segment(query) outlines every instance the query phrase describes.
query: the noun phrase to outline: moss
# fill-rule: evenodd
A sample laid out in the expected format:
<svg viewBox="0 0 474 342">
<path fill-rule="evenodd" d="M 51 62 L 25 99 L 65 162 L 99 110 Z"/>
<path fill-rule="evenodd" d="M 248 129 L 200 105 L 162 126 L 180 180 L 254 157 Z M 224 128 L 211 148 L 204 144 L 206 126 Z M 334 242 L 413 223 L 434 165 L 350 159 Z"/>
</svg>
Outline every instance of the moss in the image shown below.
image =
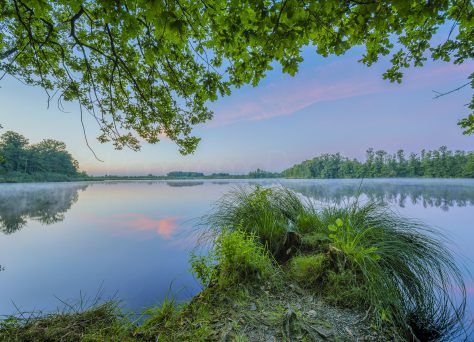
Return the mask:
<svg viewBox="0 0 474 342">
<path fill-rule="evenodd" d="M 303 235 L 301 239 L 302 246 L 301 246 L 303 250 L 315 252 L 314 251 L 321 249 L 325 245 L 323 244 L 327 244 L 330 240 L 327 233 L 319 232 L 314 232 L 310 234 Z"/>
<path fill-rule="evenodd" d="M 327 269 L 327 257 L 323 254 L 319 254 L 315 255 L 307 255 L 297 256 L 292 259 L 290 263 L 290 269 L 291 277 L 303 286 L 309 288 L 317 286 L 321 281 Z"/>
</svg>

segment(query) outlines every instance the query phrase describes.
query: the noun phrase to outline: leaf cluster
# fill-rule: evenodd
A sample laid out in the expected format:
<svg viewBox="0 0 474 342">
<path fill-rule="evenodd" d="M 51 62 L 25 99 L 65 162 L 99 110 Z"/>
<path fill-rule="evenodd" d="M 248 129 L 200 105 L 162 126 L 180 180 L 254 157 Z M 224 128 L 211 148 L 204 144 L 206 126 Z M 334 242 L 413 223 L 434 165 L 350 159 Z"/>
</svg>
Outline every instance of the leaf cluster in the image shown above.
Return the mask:
<svg viewBox="0 0 474 342">
<path fill-rule="evenodd" d="M 302 60 L 302 47 L 312 46 L 320 56 L 341 55 L 354 46 L 364 46 L 366 50 L 359 61 L 369 66 L 385 55 L 391 55 L 392 65 L 383 77 L 393 82 L 401 82 L 405 68 L 422 66 L 428 58 L 461 64 L 474 58 L 473 3 L 468 0 L 422 1 L 377 1 L 307 1 L 293 0 L 271 1 L 188 0 L 166 1 L 132 1 L 0 0 L 0 70 L 28 84 L 43 87 L 50 101 L 55 98 L 61 108 L 63 101 L 78 101 L 81 110 L 92 115 L 101 129 L 100 142 L 112 141 L 117 149 L 127 146 L 138 150 L 141 141 L 156 143 L 165 135 L 176 143 L 184 155 L 195 151 L 200 138 L 192 135 L 193 127 L 212 118 L 208 103 L 230 93 L 232 88 L 248 84 L 256 85 L 278 63 L 284 72 L 294 76 Z M 433 38 L 439 28 L 446 24 L 452 27 L 444 42 L 434 42 Z M 468 117 L 459 122 L 466 134 L 472 133 L 473 119 Z"/>
</svg>

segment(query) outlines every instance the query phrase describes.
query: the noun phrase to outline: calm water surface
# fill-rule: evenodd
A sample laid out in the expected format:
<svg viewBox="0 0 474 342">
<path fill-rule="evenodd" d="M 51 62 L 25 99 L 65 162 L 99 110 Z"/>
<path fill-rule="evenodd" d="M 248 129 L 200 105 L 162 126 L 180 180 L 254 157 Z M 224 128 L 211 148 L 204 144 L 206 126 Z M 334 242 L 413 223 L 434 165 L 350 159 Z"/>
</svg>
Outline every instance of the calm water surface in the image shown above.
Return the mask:
<svg viewBox="0 0 474 342">
<path fill-rule="evenodd" d="M 319 180 L 199 181 L 76 183 L 30 184 L 0 184 L 0 291 L 0 315 L 16 313 L 17 308 L 23 311 L 41 310 L 50 311 L 64 306 L 63 301 L 74 304 L 81 299 L 90 302 L 97 296 L 103 299 L 115 298 L 122 300 L 123 306 L 136 310 L 159 303 L 169 294 L 179 299 L 188 299 L 199 291 L 198 284 L 188 272 L 188 256 L 196 242 L 196 222 L 223 193 L 236 186 L 260 183 L 265 185 L 282 184 L 321 203 L 345 203 L 358 194 L 364 199 L 368 198 L 385 202 L 403 215 L 419 219 L 443 231 L 453 242 L 453 247 L 464 261 L 469 300 L 468 307 L 470 318 L 474 317 L 474 283 L 467 273 L 474 272 L 474 180 L 427 180 L 380 179 L 366 180 L 362 184 L 357 180 Z"/>
</svg>

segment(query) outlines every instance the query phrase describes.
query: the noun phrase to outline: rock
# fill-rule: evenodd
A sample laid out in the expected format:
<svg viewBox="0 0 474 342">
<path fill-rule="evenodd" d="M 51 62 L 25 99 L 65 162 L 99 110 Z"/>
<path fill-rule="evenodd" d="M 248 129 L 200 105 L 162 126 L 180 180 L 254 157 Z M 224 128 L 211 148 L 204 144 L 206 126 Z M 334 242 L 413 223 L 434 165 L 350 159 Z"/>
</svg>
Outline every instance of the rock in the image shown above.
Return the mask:
<svg viewBox="0 0 474 342">
<path fill-rule="evenodd" d="M 333 336 L 333 334 L 332 330 L 328 329 L 324 327 L 313 327 L 313 328 L 317 333 L 319 336 L 325 339 L 327 339 L 332 336 Z"/>
<path fill-rule="evenodd" d="M 270 334 L 267 334 L 265 337 L 266 342 L 275 342 L 277 341 L 274 335 Z"/>
<path fill-rule="evenodd" d="M 250 302 L 250 310 L 252 311 L 256 311 L 257 309 L 257 308 L 256 304 L 252 302 L 251 304 Z"/>
<path fill-rule="evenodd" d="M 309 310 L 307 313 L 308 317 L 311 319 L 315 319 L 317 316 L 317 312 L 314 310 Z"/>
<path fill-rule="evenodd" d="M 298 294 L 300 295 L 304 295 L 305 293 L 300 287 L 294 284 L 290 284 L 289 287 Z"/>
</svg>

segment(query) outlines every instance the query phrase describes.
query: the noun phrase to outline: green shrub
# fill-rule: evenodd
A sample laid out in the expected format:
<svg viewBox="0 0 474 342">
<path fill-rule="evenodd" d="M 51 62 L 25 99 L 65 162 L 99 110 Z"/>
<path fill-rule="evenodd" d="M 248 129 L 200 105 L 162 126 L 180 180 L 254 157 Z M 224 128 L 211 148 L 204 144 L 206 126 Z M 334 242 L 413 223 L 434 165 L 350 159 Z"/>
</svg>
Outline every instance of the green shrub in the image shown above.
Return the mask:
<svg viewBox="0 0 474 342">
<path fill-rule="evenodd" d="M 302 234 L 317 233 L 319 228 L 321 227 L 321 223 L 319 217 L 316 212 L 314 208 L 310 205 L 306 205 L 302 211 L 296 218 L 294 223 L 297 231 Z"/>
<path fill-rule="evenodd" d="M 223 287 L 241 282 L 243 283 L 251 281 L 267 279 L 275 272 L 269 252 L 257 240 L 255 234 L 246 232 L 240 228 L 236 230 L 222 230 L 220 234 L 216 239 L 212 248 L 207 256 L 200 256 L 192 255 L 190 260 L 191 270 L 203 285 L 216 284 Z"/>
</svg>

